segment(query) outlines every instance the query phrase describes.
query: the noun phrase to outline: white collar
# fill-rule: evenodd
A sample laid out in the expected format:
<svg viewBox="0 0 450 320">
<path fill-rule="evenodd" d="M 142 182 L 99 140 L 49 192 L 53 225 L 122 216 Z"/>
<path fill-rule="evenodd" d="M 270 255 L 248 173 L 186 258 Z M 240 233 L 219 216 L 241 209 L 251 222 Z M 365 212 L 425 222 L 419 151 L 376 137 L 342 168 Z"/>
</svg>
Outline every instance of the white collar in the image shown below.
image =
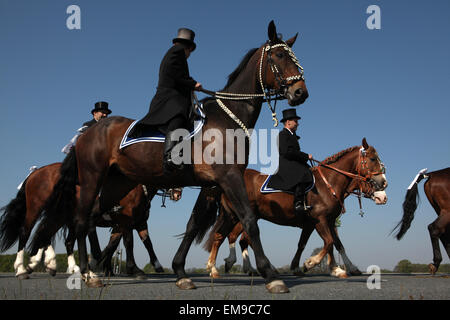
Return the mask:
<svg viewBox="0 0 450 320">
<path fill-rule="evenodd" d="M 294 135 L 294 134 L 289 128 L 285 127 L 285 129 L 286 129 L 292 134 L 290 135 Z"/>
</svg>

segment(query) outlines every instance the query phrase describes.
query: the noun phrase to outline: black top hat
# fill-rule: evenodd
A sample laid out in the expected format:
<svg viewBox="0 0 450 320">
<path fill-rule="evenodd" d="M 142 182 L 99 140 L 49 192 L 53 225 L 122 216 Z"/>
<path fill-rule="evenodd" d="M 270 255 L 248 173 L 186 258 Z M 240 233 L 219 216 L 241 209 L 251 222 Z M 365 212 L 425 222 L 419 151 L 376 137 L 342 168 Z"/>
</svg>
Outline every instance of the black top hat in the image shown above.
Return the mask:
<svg viewBox="0 0 450 320">
<path fill-rule="evenodd" d="M 193 48 L 192 51 L 194 51 L 196 47 L 196 45 L 194 41 L 195 36 L 195 32 L 189 29 L 185 28 L 181 28 L 178 30 L 178 34 L 177 37 L 172 40 L 173 43 L 177 42 L 185 44 L 192 47 Z"/>
<path fill-rule="evenodd" d="M 91 111 L 92 115 L 94 112 L 101 111 L 107 114 L 110 114 L 112 112 L 109 108 L 108 110 L 108 103 L 103 101 L 102 101 L 95 103 L 95 108 Z"/>
<path fill-rule="evenodd" d="M 286 109 L 282 111 L 283 115 L 283 119 L 282 117 L 281 122 L 285 122 L 287 120 L 297 119 L 297 120 L 302 118 L 298 116 L 297 116 L 295 108 L 289 108 L 291 109 Z"/>
</svg>

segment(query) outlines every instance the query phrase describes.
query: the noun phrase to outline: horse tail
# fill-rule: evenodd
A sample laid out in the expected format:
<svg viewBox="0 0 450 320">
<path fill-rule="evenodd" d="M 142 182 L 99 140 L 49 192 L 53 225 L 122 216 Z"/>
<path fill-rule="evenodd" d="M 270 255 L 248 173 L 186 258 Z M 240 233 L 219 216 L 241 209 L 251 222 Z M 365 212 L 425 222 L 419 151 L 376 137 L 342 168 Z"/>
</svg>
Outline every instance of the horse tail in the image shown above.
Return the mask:
<svg viewBox="0 0 450 320">
<path fill-rule="evenodd" d="M 26 180 L 25 180 L 18 192 L 15 198 L 9 202 L 9 204 L 5 206 L 0 209 L 3 213 L 3 214 L 0 220 L 0 252 L 4 252 L 14 245 L 17 241 L 19 237 L 21 228 L 25 220 L 26 214 L 26 194 L 25 190 Z"/>
<path fill-rule="evenodd" d="M 41 217 L 42 219 L 30 245 L 30 254 L 33 255 L 37 253 L 38 249 L 50 244 L 53 240 L 58 230 L 62 227 L 67 227 L 67 225 L 72 223 L 73 214 L 76 204 L 76 185 L 78 182 L 78 171 L 75 147 L 73 147 L 62 163 L 60 170 L 60 177 L 58 181 L 55 185 L 52 193 L 47 200 L 43 208 L 44 211 Z"/>
<path fill-rule="evenodd" d="M 220 199 L 221 191 L 216 187 L 211 188 L 207 187 L 203 187 L 200 192 L 197 199 L 191 214 L 191 219 L 195 219 L 196 223 L 197 230 L 197 234 L 195 238 L 196 244 L 201 243 L 208 229 L 213 225 L 216 220 Z M 180 238 L 184 237 L 185 233 L 183 233 L 176 236 L 176 237 Z"/>
<path fill-rule="evenodd" d="M 206 240 L 203 246 L 204 250 L 208 252 L 211 252 L 213 245 L 215 241 L 215 235 L 218 231 L 223 225 L 225 221 L 224 216 L 223 214 L 219 214 L 218 218 L 214 226 L 211 230 L 208 237 L 207 242 Z"/>
<path fill-rule="evenodd" d="M 202 188 L 200 192 L 194 207 L 192 214 L 196 214 L 201 213 L 202 217 L 201 221 L 199 221 L 197 237 L 195 238 L 196 244 L 200 244 L 202 241 L 206 233 L 214 224 L 216 220 L 219 207 L 221 192 L 217 186 L 213 188 Z"/>
<path fill-rule="evenodd" d="M 399 229 L 398 233 L 394 236 L 399 240 L 402 238 L 409 228 L 414 218 L 414 214 L 417 208 L 419 196 L 418 189 L 418 184 L 422 179 L 429 177 L 425 174 L 428 169 L 422 169 L 416 176 L 408 188 L 403 205 L 403 216 L 401 221 L 396 226 L 393 231 Z"/>
</svg>

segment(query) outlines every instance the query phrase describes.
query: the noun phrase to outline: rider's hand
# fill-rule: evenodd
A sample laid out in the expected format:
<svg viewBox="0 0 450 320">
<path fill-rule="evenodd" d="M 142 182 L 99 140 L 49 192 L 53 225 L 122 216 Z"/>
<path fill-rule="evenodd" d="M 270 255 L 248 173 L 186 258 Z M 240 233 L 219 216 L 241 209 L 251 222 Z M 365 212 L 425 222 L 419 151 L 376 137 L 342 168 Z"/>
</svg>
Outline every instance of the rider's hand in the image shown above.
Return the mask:
<svg viewBox="0 0 450 320">
<path fill-rule="evenodd" d="M 194 90 L 199 91 L 203 88 L 202 87 L 201 83 L 197 82 L 194 88 Z"/>
<path fill-rule="evenodd" d="M 314 159 L 313 158 L 312 154 L 308 154 L 309 161 L 310 160 Z"/>
</svg>

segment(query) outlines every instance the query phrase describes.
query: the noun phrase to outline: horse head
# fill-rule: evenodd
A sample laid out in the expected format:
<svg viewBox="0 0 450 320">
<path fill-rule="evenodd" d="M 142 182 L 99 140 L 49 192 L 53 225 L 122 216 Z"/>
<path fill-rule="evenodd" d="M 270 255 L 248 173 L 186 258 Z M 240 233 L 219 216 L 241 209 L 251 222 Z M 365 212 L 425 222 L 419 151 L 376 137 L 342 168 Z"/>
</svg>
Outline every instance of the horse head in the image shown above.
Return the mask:
<svg viewBox="0 0 450 320">
<path fill-rule="evenodd" d="M 362 141 L 362 146 L 360 150 L 359 163 L 357 164 L 358 172 L 361 176 L 366 177 L 366 183 L 362 183 L 362 190 L 365 194 L 369 194 L 374 201 L 378 204 L 383 204 L 387 202 L 385 190 L 388 185 L 385 173 L 385 167 L 380 158 L 376 150 L 373 146 L 369 146 L 365 137 Z"/>
<path fill-rule="evenodd" d="M 289 105 L 296 106 L 303 103 L 308 97 L 308 91 L 306 87 L 303 73 L 303 69 L 295 55 L 291 49 L 296 40 L 298 33 L 290 39 L 283 41 L 277 33 L 275 23 L 271 21 L 268 27 L 268 36 L 269 40 L 262 46 L 259 75 L 262 86 L 264 77 L 264 82 L 268 88 L 284 96 L 288 101 Z"/>
</svg>

